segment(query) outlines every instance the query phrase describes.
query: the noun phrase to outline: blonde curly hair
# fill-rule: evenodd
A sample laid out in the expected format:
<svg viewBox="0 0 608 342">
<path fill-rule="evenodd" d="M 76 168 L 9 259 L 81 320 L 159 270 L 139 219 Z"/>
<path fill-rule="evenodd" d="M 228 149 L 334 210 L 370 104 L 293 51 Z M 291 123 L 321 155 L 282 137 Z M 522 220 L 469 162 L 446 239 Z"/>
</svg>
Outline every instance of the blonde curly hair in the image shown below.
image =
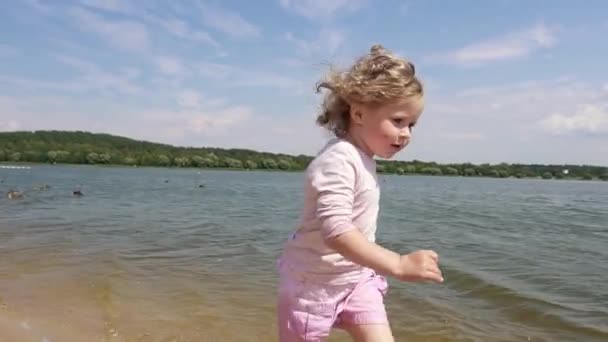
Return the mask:
<svg viewBox="0 0 608 342">
<path fill-rule="evenodd" d="M 337 136 L 342 136 L 348 131 L 350 120 L 350 108 L 353 103 L 369 105 L 379 105 L 398 100 L 422 100 L 424 95 L 422 83 L 415 75 L 415 68 L 412 63 L 395 55 L 381 45 L 373 45 L 369 53 L 359 58 L 352 67 L 344 71 L 332 70 L 327 74 L 326 79 L 318 84 L 316 90 L 318 94 L 324 88 L 328 90 L 321 107 L 321 111 L 316 120 L 317 124 L 331 131 Z"/>
</svg>

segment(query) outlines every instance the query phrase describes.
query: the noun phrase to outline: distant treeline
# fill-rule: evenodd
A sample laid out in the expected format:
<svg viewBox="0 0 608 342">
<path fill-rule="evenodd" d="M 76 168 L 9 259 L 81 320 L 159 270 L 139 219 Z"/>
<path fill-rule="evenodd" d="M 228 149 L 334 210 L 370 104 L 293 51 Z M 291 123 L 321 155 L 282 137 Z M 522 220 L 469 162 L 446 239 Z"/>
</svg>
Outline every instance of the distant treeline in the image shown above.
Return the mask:
<svg viewBox="0 0 608 342">
<path fill-rule="evenodd" d="M 310 156 L 267 153 L 244 149 L 200 148 L 182 147 L 136 140 L 118 136 L 78 131 L 40 131 L 30 132 L 0 132 L 0 162 L 24 162 L 47 163 L 125 165 L 134 166 L 186 167 L 212 168 L 284 170 L 303 170 L 313 158 Z M 581 179 L 599 179 L 608 180 L 608 168 L 599 166 L 577 165 L 553 165 L 499 164 L 495 165 L 485 164 L 440 164 L 432 162 L 415 161 L 389 161 L 379 160 L 378 165 L 378 172 L 396 174 L 416 174 L 462 176 L 475 176 L 505 178 L 509 177 L 526 178 L 531 177 Z"/>
</svg>

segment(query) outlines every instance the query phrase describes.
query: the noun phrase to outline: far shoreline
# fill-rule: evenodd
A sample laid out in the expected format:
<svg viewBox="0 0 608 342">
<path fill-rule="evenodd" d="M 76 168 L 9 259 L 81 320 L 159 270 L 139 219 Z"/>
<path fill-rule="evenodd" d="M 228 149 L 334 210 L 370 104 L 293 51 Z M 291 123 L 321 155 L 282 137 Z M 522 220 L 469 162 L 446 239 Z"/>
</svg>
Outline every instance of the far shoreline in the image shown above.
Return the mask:
<svg viewBox="0 0 608 342">
<path fill-rule="evenodd" d="M 26 162 L 18 162 L 0 161 L 0 170 L 28 170 L 20 167 L 47 166 L 51 167 L 56 166 L 79 167 L 106 168 L 141 169 L 158 169 L 181 170 L 218 171 L 241 172 L 257 172 L 280 173 L 302 173 L 306 169 L 270 169 L 258 168 L 254 169 L 221 167 L 174 166 L 142 165 L 108 164 L 67 163 L 48 163 Z M 598 177 L 594 177 L 590 179 L 585 179 L 581 177 L 555 177 L 547 178 L 540 176 L 529 177 L 527 176 L 519 177 L 511 175 L 507 177 L 497 177 L 481 175 L 440 174 L 416 173 L 405 173 L 401 174 L 394 172 L 388 172 L 378 171 L 378 175 L 389 176 L 410 176 L 460 178 L 492 179 L 531 180 L 548 180 L 594 182 L 606 182 L 608 179 L 602 179 Z M 4 168 L 1 166 L 16 166 L 16 168 Z"/>
</svg>

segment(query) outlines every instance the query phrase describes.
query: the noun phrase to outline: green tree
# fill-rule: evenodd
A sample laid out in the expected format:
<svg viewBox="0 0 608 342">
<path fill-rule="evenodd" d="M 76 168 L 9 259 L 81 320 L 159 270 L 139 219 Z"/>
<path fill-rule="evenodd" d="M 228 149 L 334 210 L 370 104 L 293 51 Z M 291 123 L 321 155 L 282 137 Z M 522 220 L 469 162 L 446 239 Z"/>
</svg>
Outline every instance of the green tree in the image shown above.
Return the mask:
<svg viewBox="0 0 608 342">
<path fill-rule="evenodd" d="M 226 159 L 225 157 L 224 163 L 225 167 L 237 169 L 243 168 L 243 164 L 240 160 L 233 158 L 227 157 Z"/>
<path fill-rule="evenodd" d="M 233 167 L 252 169 L 304 170 L 314 157 L 304 155 L 291 155 L 262 152 L 245 149 L 226 149 L 206 147 L 180 147 L 137 140 L 117 136 L 78 131 L 36 131 L 32 132 L 22 131 L 20 132 L 0 132 L 0 161 L 86 164 L 84 163 L 154 166 L 170 166 L 174 164 L 183 167 Z M 415 173 L 455 175 L 454 170 L 460 175 L 469 176 L 490 176 L 503 178 L 513 176 L 520 178 L 529 177 L 540 177 L 550 175 L 555 178 L 578 179 L 608 179 L 608 169 L 604 166 L 582 165 L 568 165 L 509 164 L 503 163 L 492 165 L 487 163 L 476 165 L 469 163 L 458 163 L 442 164 L 417 160 L 407 161 L 388 161 L 382 160 L 377 163 L 379 173 L 411 174 Z"/>
<path fill-rule="evenodd" d="M 464 176 L 476 176 L 477 173 L 476 172 L 474 168 L 466 168 L 464 171 Z"/>
<path fill-rule="evenodd" d="M 458 170 L 456 168 L 452 167 L 447 167 L 443 169 L 443 173 L 447 175 L 458 175 Z"/>
<path fill-rule="evenodd" d="M 98 162 L 104 164 L 109 164 L 112 158 L 112 156 L 108 153 L 102 153 L 98 155 L 100 156 L 99 157 Z"/>
<path fill-rule="evenodd" d="M 261 164 L 260 164 L 262 168 L 267 169 L 276 169 L 278 168 L 278 164 L 277 163 L 274 159 L 270 158 L 264 158 L 266 159 L 262 160 Z"/>
<path fill-rule="evenodd" d="M 63 150 L 59 150 L 61 151 L 57 151 L 56 160 L 59 163 L 68 163 L 70 160 L 70 152 Z"/>
<path fill-rule="evenodd" d="M 89 153 L 88 153 L 86 158 L 87 162 L 87 163 L 92 164 L 96 164 L 99 160 L 99 156 L 97 153 L 91 152 Z"/>
<path fill-rule="evenodd" d="M 203 163 L 204 158 L 198 155 L 195 155 L 191 157 L 191 164 L 196 167 L 202 167 L 204 166 Z"/>
<path fill-rule="evenodd" d="M 278 168 L 282 170 L 289 170 L 291 167 L 291 162 L 285 159 L 280 159 L 277 164 Z"/>
<path fill-rule="evenodd" d="M 174 164 L 179 167 L 186 167 L 190 166 L 190 159 L 186 157 L 176 157 L 174 160 Z"/>
<path fill-rule="evenodd" d="M 210 168 L 217 167 L 218 167 L 219 164 L 217 159 L 214 159 L 209 157 L 205 157 L 200 161 L 200 165 L 198 166 Z"/>
<path fill-rule="evenodd" d="M 42 151 L 32 150 L 26 150 L 22 157 L 23 161 L 32 162 L 37 162 L 39 163 L 46 162 L 46 156 Z"/>
<path fill-rule="evenodd" d="M 137 160 L 134 158 L 130 157 L 126 157 L 125 159 L 124 157 L 123 163 L 126 165 L 137 165 Z"/>
<path fill-rule="evenodd" d="M 163 154 L 159 155 L 158 155 L 157 159 L 158 165 L 163 166 L 169 166 L 171 165 L 171 161 L 169 157 Z"/>
<path fill-rule="evenodd" d="M 47 154 L 48 161 L 51 163 L 55 163 L 57 160 L 57 152 L 55 151 L 49 151 Z"/>
<path fill-rule="evenodd" d="M 425 174 L 436 175 L 441 175 L 442 173 L 441 169 L 437 167 L 426 167 L 421 170 L 421 173 Z"/>
</svg>

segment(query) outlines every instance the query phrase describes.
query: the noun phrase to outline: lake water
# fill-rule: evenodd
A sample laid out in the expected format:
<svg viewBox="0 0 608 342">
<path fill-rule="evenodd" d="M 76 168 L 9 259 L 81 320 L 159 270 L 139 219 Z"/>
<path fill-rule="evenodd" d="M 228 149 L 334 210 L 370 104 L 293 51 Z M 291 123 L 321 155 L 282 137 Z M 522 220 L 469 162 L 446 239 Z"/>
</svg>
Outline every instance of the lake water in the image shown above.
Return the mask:
<svg viewBox="0 0 608 342">
<path fill-rule="evenodd" d="M 283 242 L 295 227 L 301 196 L 302 173 L 219 171 L 190 169 L 126 168 L 34 165 L 28 170 L 0 169 L 2 197 L 0 201 L 0 341 L 275 341 L 275 262 Z M 401 252 L 430 247 L 440 254 L 445 284 L 414 284 L 391 281 L 386 301 L 396 341 L 608 341 L 608 182 L 397 176 L 380 175 L 382 191 L 378 243 Z M 11 201 L 3 194 L 13 186 L 25 191 L 25 198 Z M 346 334 L 336 331 L 330 341 L 347 341 Z M 74 197 L 71 190 L 80 185 L 84 196 Z M 47 183 L 51 188 L 37 191 L 33 187 Z"/>
</svg>

